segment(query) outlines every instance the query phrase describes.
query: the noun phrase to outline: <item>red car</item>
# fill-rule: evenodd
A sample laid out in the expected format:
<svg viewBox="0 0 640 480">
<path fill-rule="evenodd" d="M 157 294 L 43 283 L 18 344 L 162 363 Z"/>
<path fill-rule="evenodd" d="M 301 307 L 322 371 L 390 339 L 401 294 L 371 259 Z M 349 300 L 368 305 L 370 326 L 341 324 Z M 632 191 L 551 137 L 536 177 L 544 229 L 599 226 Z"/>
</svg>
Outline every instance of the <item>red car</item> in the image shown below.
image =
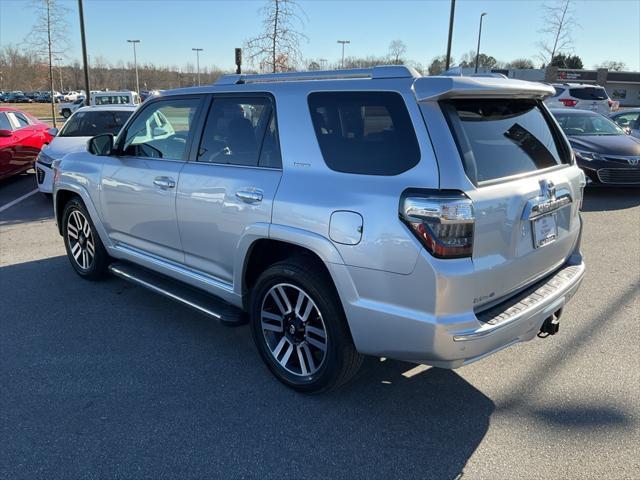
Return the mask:
<svg viewBox="0 0 640 480">
<path fill-rule="evenodd" d="M 0 107 L 0 180 L 22 172 L 32 167 L 39 152 L 43 145 L 49 143 L 54 137 L 48 133 L 49 125 L 41 121 L 32 115 L 14 108 L 6 107 Z"/>
</svg>

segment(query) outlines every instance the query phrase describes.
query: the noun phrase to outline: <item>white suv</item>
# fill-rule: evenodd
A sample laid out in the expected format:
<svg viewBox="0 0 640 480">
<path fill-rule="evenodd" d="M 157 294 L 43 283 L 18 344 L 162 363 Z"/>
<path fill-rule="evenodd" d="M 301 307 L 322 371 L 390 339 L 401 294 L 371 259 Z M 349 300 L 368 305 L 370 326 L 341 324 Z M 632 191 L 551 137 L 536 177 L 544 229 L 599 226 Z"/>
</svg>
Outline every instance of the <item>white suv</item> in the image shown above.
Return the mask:
<svg viewBox="0 0 640 480">
<path fill-rule="evenodd" d="M 614 103 L 609 97 L 605 89 L 600 86 L 575 83 L 552 84 L 555 89 L 555 94 L 544 101 L 549 108 L 574 108 L 594 111 L 601 114 L 606 115 L 611 114 Z"/>
</svg>

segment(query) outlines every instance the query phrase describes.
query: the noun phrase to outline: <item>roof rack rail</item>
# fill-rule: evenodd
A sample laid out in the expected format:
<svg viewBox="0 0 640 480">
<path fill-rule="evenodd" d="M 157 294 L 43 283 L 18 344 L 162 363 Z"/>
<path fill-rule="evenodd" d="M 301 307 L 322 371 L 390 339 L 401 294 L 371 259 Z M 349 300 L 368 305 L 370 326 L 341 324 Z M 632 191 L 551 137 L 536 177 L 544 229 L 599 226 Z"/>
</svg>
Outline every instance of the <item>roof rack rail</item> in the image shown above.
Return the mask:
<svg viewBox="0 0 640 480">
<path fill-rule="evenodd" d="M 253 83 L 263 83 L 293 81 L 325 80 L 346 79 L 379 79 L 402 78 L 417 78 L 421 76 L 416 70 L 411 67 L 394 65 L 392 66 L 378 66 L 371 68 L 317 71 L 299 72 L 291 72 L 268 74 L 232 74 L 224 75 L 217 80 L 214 84 L 215 86 Z"/>
</svg>

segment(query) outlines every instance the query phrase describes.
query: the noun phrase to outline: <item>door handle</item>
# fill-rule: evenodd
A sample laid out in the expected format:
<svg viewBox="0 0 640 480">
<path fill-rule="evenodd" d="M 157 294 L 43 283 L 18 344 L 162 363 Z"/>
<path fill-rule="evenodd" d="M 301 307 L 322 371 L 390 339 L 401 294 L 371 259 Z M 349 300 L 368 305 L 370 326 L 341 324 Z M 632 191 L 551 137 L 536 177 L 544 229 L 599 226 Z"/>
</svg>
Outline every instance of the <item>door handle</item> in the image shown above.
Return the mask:
<svg viewBox="0 0 640 480">
<path fill-rule="evenodd" d="M 175 180 L 169 177 L 163 176 L 159 176 L 161 177 L 156 177 L 153 181 L 154 185 L 162 189 L 168 189 L 175 188 L 176 185 Z"/>
<path fill-rule="evenodd" d="M 242 190 L 236 192 L 236 197 L 242 201 L 249 204 L 258 203 L 262 201 L 263 197 L 263 191 L 257 190 Z"/>
</svg>

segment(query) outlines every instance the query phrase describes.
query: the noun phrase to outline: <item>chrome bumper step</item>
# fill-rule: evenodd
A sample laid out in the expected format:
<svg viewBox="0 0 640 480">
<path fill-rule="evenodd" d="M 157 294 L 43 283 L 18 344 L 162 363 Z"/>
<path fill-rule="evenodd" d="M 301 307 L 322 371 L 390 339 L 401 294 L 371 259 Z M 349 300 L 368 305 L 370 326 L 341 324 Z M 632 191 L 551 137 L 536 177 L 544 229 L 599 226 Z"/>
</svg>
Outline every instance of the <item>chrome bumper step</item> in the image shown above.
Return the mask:
<svg viewBox="0 0 640 480">
<path fill-rule="evenodd" d="M 240 309 L 210 294 L 183 284 L 170 278 L 136 265 L 123 262 L 110 264 L 109 271 L 114 275 L 185 305 L 211 318 L 215 319 L 228 326 L 234 326 L 243 324 L 247 322 L 246 314 Z"/>
</svg>

